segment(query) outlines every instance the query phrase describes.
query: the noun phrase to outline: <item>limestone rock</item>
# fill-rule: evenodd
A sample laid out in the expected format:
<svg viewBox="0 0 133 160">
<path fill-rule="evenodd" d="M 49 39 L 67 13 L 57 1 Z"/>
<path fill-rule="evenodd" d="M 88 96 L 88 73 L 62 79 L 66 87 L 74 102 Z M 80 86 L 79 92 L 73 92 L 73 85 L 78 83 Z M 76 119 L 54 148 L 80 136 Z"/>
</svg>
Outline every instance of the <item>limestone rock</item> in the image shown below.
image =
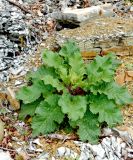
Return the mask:
<svg viewBox="0 0 133 160">
<path fill-rule="evenodd" d="M 101 16 L 113 16 L 114 12 L 113 13 L 113 8 L 111 4 L 103 4 L 105 5 L 93 6 L 87 8 L 77 9 L 65 8 L 67 9 L 65 9 L 61 12 L 57 12 L 53 14 L 53 17 L 58 20 L 63 21 L 65 21 L 70 22 L 75 24 L 84 23 L 87 21 L 89 21 L 93 19 L 97 18 Z"/>
</svg>

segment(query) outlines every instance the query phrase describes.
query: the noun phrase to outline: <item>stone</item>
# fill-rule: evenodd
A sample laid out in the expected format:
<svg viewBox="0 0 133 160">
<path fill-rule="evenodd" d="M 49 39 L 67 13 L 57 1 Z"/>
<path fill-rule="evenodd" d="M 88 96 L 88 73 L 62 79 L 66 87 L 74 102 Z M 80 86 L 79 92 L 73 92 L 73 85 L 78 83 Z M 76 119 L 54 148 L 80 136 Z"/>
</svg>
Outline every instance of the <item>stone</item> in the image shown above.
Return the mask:
<svg viewBox="0 0 133 160">
<path fill-rule="evenodd" d="M 105 152 L 101 145 L 101 144 L 97 145 L 93 145 L 91 149 L 93 153 L 93 155 L 95 155 L 101 158 L 102 160 L 105 156 Z"/>
<path fill-rule="evenodd" d="M 49 153 L 45 152 L 44 152 L 38 156 L 37 159 L 38 160 L 46 160 L 50 158 L 50 157 Z"/>
<path fill-rule="evenodd" d="M 133 6 L 131 6 L 130 9 L 131 12 L 133 12 Z"/>
<path fill-rule="evenodd" d="M 71 158 L 75 159 L 78 155 L 77 153 L 70 149 L 66 147 L 61 147 L 59 148 L 58 148 L 56 153 L 56 157 L 64 157 Z"/>
<path fill-rule="evenodd" d="M 0 151 L 0 159 L 3 160 L 13 160 L 11 157 L 9 152 L 7 152 L 9 151 L 5 152 L 1 150 Z"/>
<path fill-rule="evenodd" d="M 113 10 L 112 5 L 108 4 L 104 4 L 106 5 L 96 6 L 94 6 L 82 9 L 73 9 L 67 8 L 62 11 L 63 12 L 58 12 L 53 14 L 53 18 L 54 18 L 63 22 L 64 21 L 66 21 L 77 24 L 81 23 L 81 24 L 91 20 L 94 19 L 95 19 L 101 16 L 113 16 Z"/>
<path fill-rule="evenodd" d="M 21 73 L 24 69 L 24 67 L 22 66 L 17 69 L 13 69 L 13 68 L 10 70 L 13 75 L 17 75 Z"/>
</svg>

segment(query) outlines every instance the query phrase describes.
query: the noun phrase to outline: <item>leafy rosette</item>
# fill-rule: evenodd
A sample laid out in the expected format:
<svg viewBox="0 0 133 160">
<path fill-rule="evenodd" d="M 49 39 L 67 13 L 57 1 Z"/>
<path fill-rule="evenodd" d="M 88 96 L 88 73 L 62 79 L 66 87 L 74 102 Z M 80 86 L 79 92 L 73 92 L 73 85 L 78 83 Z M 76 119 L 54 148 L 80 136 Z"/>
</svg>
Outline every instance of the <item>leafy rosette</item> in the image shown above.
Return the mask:
<svg viewBox="0 0 133 160">
<path fill-rule="evenodd" d="M 70 127 L 76 130 L 79 137 L 82 141 L 88 141 L 92 143 L 97 143 L 100 133 L 100 129 L 103 124 L 113 126 L 121 122 L 122 122 L 121 106 L 128 104 L 133 102 L 132 98 L 125 87 L 118 86 L 114 80 L 116 70 L 120 63 L 114 54 L 109 54 L 103 57 L 97 56 L 92 62 L 88 63 L 84 63 L 79 49 L 74 42 L 69 41 L 64 44 L 59 52 L 57 53 L 47 50 L 45 50 L 42 56 L 43 64 L 36 72 L 33 72 L 28 75 L 28 79 L 32 85 L 28 85 L 21 88 L 17 94 L 17 98 L 22 101 L 22 103 L 19 117 L 23 120 L 28 116 L 32 117 L 31 125 L 33 130 L 33 135 L 46 134 L 53 132 L 61 128 L 62 125 L 69 124 Z M 66 120 L 68 121 L 66 124 Z"/>
</svg>

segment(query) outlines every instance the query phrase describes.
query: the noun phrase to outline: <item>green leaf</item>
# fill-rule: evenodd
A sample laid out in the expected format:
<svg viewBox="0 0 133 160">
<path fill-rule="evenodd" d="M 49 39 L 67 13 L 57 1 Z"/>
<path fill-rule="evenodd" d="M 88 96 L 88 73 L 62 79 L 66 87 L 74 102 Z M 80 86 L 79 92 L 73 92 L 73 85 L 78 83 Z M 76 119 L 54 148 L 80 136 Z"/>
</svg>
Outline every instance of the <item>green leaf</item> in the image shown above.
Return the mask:
<svg viewBox="0 0 133 160">
<path fill-rule="evenodd" d="M 72 71 L 76 73 L 80 76 L 83 76 L 85 73 L 86 75 L 84 63 L 80 53 L 78 53 L 80 54 L 77 53 L 73 54 L 71 57 L 70 55 L 69 62 L 70 67 L 71 65 L 71 70 L 74 70 Z"/>
<path fill-rule="evenodd" d="M 46 65 L 50 67 L 52 67 L 56 69 L 56 73 L 61 76 L 59 77 L 66 82 L 67 82 L 68 79 L 66 79 L 68 71 L 67 71 L 68 69 L 67 68 L 68 66 L 64 64 L 63 58 L 57 53 L 55 53 L 51 51 L 46 50 L 43 55 L 43 60 Z"/>
<path fill-rule="evenodd" d="M 58 55 L 60 54 L 56 53 L 55 53 L 51 51 L 45 50 L 42 57 L 44 64 L 45 64 L 50 67 L 59 68 L 59 65 L 60 67 L 63 63 L 63 58 Z"/>
<path fill-rule="evenodd" d="M 44 91 L 45 87 L 44 83 L 42 82 L 44 81 L 39 80 L 35 80 L 31 86 L 26 87 L 22 87 L 17 93 L 16 98 L 23 101 L 23 103 L 27 104 L 28 103 L 34 102 L 36 100 L 40 97 L 42 92 Z"/>
<path fill-rule="evenodd" d="M 20 120 L 24 120 L 25 119 L 27 115 L 34 116 L 35 112 L 35 111 L 37 107 L 40 103 L 42 99 L 43 98 L 40 98 L 34 102 L 27 104 L 23 104 L 21 105 L 21 109 L 19 113 L 19 118 Z"/>
<path fill-rule="evenodd" d="M 78 53 L 80 54 L 77 53 L 73 54 L 71 57 L 70 55 L 69 62 L 70 67 L 69 71 L 69 75 L 68 76 L 72 85 L 76 87 L 82 87 L 83 81 L 82 83 L 83 79 L 83 78 L 86 73 L 86 72 L 83 60 L 80 53 Z"/>
<path fill-rule="evenodd" d="M 87 69 L 87 71 L 89 82 L 90 84 L 94 85 L 102 81 L 106 82 L 110 82 L 112 81 L 114 77 L 115 71 L 119 64 L 120 64 L 117 59 L 114 59 L 114 56 L 112 54 L 108 54 L 108 55 L 103 57 L 97 56 L 94 60 L 94 61 L 86 65 Z"/>
<path fill-rule="evenodd" d="M 104 87 L 104 88 L 101 92 L 105 94 L 106 94 L 109 99 L 114 99 L 117 104 L 120 105 L 130 104 L 133 103 L 133 97 L 129 94 L 128 90 L 124 87 L 120 86 L 114 82 L 113 82 L 111 83 L 110 83 Z"/>
<path fill-rule="evenodd" d="M 91 95 L 89 100 L 90 104 L 90 111 L 94 114 L 99 114 L 98 120 L 100 121 L 98 122 L 108 122 L 106 123 L 110 126 L 113 126 L 118 123 L 121 123 L 122 121 L 122 116 L 120 110 L 113 100 L 110 100 L 106 97 L 108 96 L 102 95 L 95 95 L 97 96 Z"/>
<path fill-rule="evenodd" d="M 100 134 L 99 121 L 98 123 L 97 115 L 93 115 L 90 111 L 87 111 L 83 118 L 79 120 L 78 120 L 77 124 L 79 127 L 78 131 L 77 132 L 79 136 L 81 141 L 87 141 L 87 140 L 91 143 L 93 144 L 98 143 L 98 137 Z"/>
<path fill-rule="evenodd" d="M 42 94 L 44 98 L 48 97 L 49 95 L 53 95 L 53 93 L 57 90 L 55 88 L 50 85 L 45 85 L 45 88 Z"/>
<path fill-rule="evenodd" d="M 45 102 L 46 102 L 50 105 L 54 107 L 56 105 L 58 105 L 58 101 L 60 96 L 56 94 L 50 94 L 49 97 L 48 95 L 46 99 L 45 97 Z"/>
<path fill-rule="evenodd" d="M 54 68 L 48 67 L 43 65 L 41 66 L 37 69 L 37 71 L 29 73 L 27 76 L 29 78 L 37 79 L 41 80 L 44 79 L 45 76 L 50 75 L 54 77 L 57 77 L 56 73 Z"/>
<path fill-rule="evenodd" d="M 57 72 L 59 76 L 64 83 L 65 84 L 67 85 L 70 84 L 70 80 L 68 76 L 68 71 L 67 66 L 65 69 L 65 65 L 63 66 L 59 66 L 58 70 L 56 70 L 56 74 Z"/>
<path fill-rule="evenodd" d="M 61 111 L 60 107 L 56 103 L 54 106 L 50 105 L 45 101 L 43 101 L 43 103 L 42 101 L 38 107 L 37 106 L 36 113 L 36 117 L 35 115 L 32 121 L 33 136 L 35 136 L 41 133 L 44 134 L 46 134 L 54 131 L 58 128 L 58 124 L 59 124 L 63 121 L 64 115 Z"/>
<path fill-rule="evenodd" d="M 50 85 L 55 88 L 59 91 L 63 90 L 64 88 L 65 87 L 61 84 L 63 83 L 59 83 L 61 82 L 56 78 L 53 77 L 49 75 L 48 75 L 43 79 L 44 83 L 44 84 L 49 85 Z"/>
<path fill-rule="evenodd" d="M 131 96 L 126 88 L 122 86 L 119 86 L 116 82 L 112 81 L 111 83 L 103 83 L 95 85 L 90 86 L 90 89 L 93 94 L 97 95 L 98 93 L 107 95 L 108 99 L 110 99 L 115 100 L 116 104 L 121 105 L 129 104 L 133 103 L 133 97 Z"/>
<path fill-rule="evenodd" d="M 90 85 L 89 88 L 91 92 L 95 95 L 99 94 L 98 93 L 102 94 L 104 89 L 105 87 L 106 89 L 107 83 L 103 82 L 99 83 L 98 83 L 94 85 Z"/>
<path fill-rule="evenodd" d="M 73 121 L 75 121 L 83 117 L 85 112 L 86 112 L 87 102 L 86 97 L 80 96 L 73 96 L 69 94 L 63 94 L 59 100 L 58 104 L 60 105 L 63 113 L 68 114 L 69 119 Z"/>
<path fill-rule="evenodd" d="M 80 53 L 80 49 L 79 48 L 76 44 L 76 43 L 70 40 L 65 43 L 64 44 L 59 52 L 60 55 L 64 57 L 68 60 L 68 58 L 72 56 L 72 55 L 76 53 Z"/>
</svg>

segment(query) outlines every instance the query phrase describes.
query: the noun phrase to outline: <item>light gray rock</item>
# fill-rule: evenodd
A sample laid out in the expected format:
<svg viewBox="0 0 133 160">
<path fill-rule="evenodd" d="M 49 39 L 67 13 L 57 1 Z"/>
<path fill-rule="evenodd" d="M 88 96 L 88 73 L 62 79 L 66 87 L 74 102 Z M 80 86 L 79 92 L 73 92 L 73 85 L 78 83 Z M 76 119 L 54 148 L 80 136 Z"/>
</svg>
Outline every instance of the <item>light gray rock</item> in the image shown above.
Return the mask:
<svg viewBox="0 0 133 160">
<path fill-rule="evenodd" d="M 94 6 L 82 9 L 75 9 L 67 8 L 65 9 L 61 12 L 53 13 L 53 17 L 58 20 L 62 21 L 66 21 L 77 24 L 85 22 L 90 20 L 96 18 L 100 17 L 101 15 L 104 16 L 113 16 L 114 12 L 113 13 L 113 8 L 111 4 L 104 4 L 106 5 Z"/>
<path fill-rule="evenodd" d="M 102 146 L 103 145 L 99 144 L 97 145 L 91 145 L 93 146 L 89 149 L 91 149 L 93 153 L 93 155 L 100 157 L 102 160 L 105 156 L 105 151 Z"/>
<path fill-rule="evenodd" d="M 75 158 L 79 155 L 77 153 L 70 149 L 66 147 L 61 147 L 59 148 L 58 148 L 56 153 L 56 157 L 64 157 L 71 158 Z"/>
<path fill-rule="evenodd" d="M 131 6 L 130 9 L 131 12 L 133 12 L 133 6 Z"/>
<path fill-rule="evenodd" d="M 13 160 L 11 157 L 9 152 L 5 152 L 1 150 L 0 151 L 0 159 L 3 160 Z"/>
</svg>

